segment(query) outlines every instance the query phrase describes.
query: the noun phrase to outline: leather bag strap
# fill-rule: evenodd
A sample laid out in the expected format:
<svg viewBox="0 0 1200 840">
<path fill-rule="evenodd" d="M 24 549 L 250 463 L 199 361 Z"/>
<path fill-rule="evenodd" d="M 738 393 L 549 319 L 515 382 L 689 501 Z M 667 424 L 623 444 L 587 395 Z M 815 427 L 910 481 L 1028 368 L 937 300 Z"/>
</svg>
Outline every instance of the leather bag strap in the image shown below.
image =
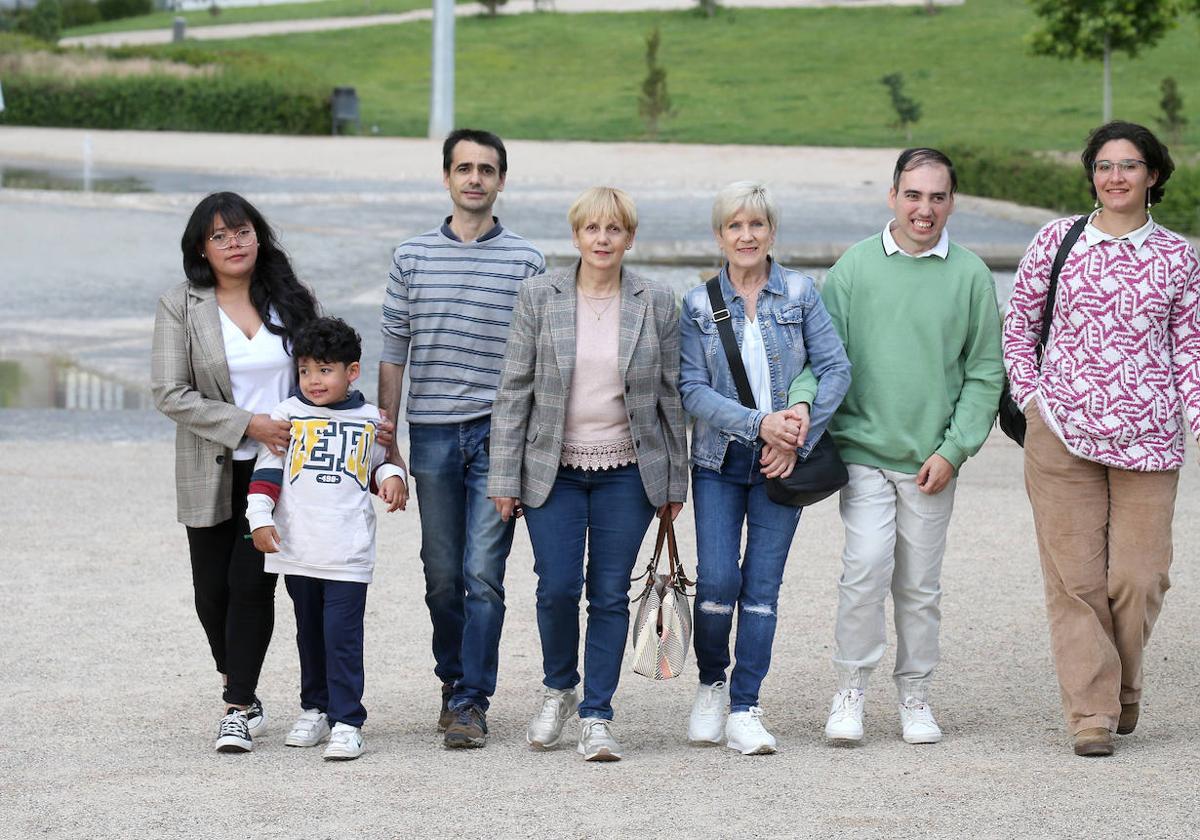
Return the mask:
<svg viewBox="0 0 1200 840">
<path fill-rule="evenodd" d="M 717 327 L 725 355 L 742 405 L 750 409 L 758 409 L 731 325 L 731 315 L 722 297 L 718 275 L 708 280 L 706 286 L 713 314 L 713 320 Z"/>
<path fill-rule="evenodd" d="M 1043 308 L 1042 325 L 1040 340 L 1035 349 L 1039 368 L 1047 344 L 1051 327 L 1059 275 L 1069 253 L 1081 235 L 1089 220 L 1089 216 L 1085 214 L 1078 219 L 1068 231 L 1061 243 L 1055 257 L 1050 274 L 1046 301 Z"/>
</svg>

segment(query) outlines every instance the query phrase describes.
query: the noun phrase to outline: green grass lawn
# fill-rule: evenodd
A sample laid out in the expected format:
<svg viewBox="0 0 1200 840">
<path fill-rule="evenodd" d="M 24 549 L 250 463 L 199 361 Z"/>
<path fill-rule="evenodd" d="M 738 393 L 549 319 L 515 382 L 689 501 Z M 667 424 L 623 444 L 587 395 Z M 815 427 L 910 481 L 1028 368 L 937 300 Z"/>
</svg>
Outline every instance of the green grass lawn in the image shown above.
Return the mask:
<svg viewBox="0 0 1200 840">
<path fill-rule="evenodd" d="M 179 15 L 186 19 L 188 27 L 199 27 L 212 25 L 316 18 L 372 15 L 404 12 L 419 8 L 429 8 L 432 0 L 321 0 L 317 2 L 228 8 L 215 15 L 206 10 L 184 12 Z M 68 37 L 112 32 L 170 28 L 177 13 L 166 11 L 140 16 L 69 28 L 62 32 L 63 37 Z"/>
<path fill-rule="evenodd" d="M 964 143 L 1020 149 L 1076 149 L 1101 116 L 1100 64 L 1030 57 L 1022 39 L 1036 21 L 1023 0 L 973 0 L 931 16 L 910 8 L 770 10 L 735 10 L 709 20 L 689 12 L 579 15 L 533 15 L 459 20 L 457 31 L 457 124 L 485 126 L 511 138 L 621 140 L 644 137 L 637 107 L 639 85 L 645 74 L 644 37 L 656 25 L 662 32 L 661 56 L 676 114 L 662 125 L 660 138 L 669 141 L 872 146 L 905 144 L 904 134 L 888 126 L 893 118 L 881 76 L 899 71 L 924 112 L 911 137 L 914 143 L 941 145 Z M 229 62 L 249 61 L 278 73 L 315 75 L 325 86 L 354 85 L 361 98 L 364 129 L 376 124 L 382 134 L 424 135 L 428 123 L 430 25 L 418 24 L 203 44 L 205 49 L 228 53 Z M 1176 77 L 1191 121 L 1184 142 L 1194 150 L 1200 141 L 1200 30 L 1193 16 L 1135 61 L 1114 59 L 1115 115 L 1154 125 L 1163 76 Z"/>
</svg>

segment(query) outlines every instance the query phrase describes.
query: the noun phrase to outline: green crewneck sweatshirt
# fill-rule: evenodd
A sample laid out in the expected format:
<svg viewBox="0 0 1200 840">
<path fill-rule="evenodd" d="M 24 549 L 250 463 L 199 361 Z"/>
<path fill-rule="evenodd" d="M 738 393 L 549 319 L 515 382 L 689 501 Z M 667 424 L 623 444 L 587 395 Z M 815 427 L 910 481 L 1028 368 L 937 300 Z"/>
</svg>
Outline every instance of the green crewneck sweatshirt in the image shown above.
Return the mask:
<svg viewBox="0 0 1200 840">
<path fill-rule="evenodd" d="M 852 246 L 830 270 L 821 294 L 852 363 L 852 383 L 830 427 L 845 462 L 915 474 L 932 453 L 939 453 L 957 469 L 984 444 L 994 420 L 1003 383 L 1000 321 L 992 273 L 975 254 L 951 242 L 946 259 L 936 256 L 914 258 L 901 252 L 886 256 L 880 234 Z M 788 404 L 811 401 L 817 385 L 808 367 L 792 383 Z"/>
</svg>

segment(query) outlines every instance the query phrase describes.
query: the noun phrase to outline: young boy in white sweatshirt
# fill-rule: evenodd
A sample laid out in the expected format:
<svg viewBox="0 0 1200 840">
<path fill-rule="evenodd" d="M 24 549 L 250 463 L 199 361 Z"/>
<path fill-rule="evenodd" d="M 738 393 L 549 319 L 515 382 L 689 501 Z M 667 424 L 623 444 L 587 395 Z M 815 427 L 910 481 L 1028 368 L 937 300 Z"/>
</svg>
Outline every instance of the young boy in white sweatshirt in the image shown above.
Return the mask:
<svg viewBox="0 0 1200 840">
<path fill-rule="evenodd" d="M 371 582 L 375 558 L 375 515 L 369 494 L 375 489 L 391 511 L 405 508 L 407 493 L 405 469 L 387 462 L 387 452 L 375 439 L 381 412 L 350 387 L 360 374 L 361 338 L 342 319 L 325 317 L 312 322 L 298 333 L 291 351 L 297 366 L 300 393 L 277 405 L 271 417 L 291 422 L 291 440 L 285 456 L 274 455 L 263 445 L 249 487 L 247 514 L 255 547 L 264 553 L 266 571 L 285 574 L 286 586 L 294 604 L 301 671 L 301 714 L 284 742 L 289 746 L 312 747 L 328 738 L 325 760 L 353 760 L 363 753 L 363 631 L 367 585 Z"/>
</svg>

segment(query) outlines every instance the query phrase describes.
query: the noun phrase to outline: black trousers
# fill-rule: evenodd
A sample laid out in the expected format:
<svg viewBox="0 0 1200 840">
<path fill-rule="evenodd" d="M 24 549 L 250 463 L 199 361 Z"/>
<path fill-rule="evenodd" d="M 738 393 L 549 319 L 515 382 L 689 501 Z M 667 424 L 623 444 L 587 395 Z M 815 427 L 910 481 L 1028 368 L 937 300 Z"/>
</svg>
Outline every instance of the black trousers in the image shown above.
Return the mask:
<svg viewBox="0 0 1200 840">
<path fill-rule="evenodd" d="M 196 610 L 210 646 L 217 670 L 229 679 L 223 695 L 226 704 L 249 705 L 254 699 L 258 680 L 273 630 L 274 616 L 274 597 L 277 575 L 265 573 L 263 555 L 254 548 L 245 514 L 248 489 L 255 461 L 234 461 L 232 491 L 233 513 L 230 519 L 209 527 L 187 528 Z"/>
</svg>

